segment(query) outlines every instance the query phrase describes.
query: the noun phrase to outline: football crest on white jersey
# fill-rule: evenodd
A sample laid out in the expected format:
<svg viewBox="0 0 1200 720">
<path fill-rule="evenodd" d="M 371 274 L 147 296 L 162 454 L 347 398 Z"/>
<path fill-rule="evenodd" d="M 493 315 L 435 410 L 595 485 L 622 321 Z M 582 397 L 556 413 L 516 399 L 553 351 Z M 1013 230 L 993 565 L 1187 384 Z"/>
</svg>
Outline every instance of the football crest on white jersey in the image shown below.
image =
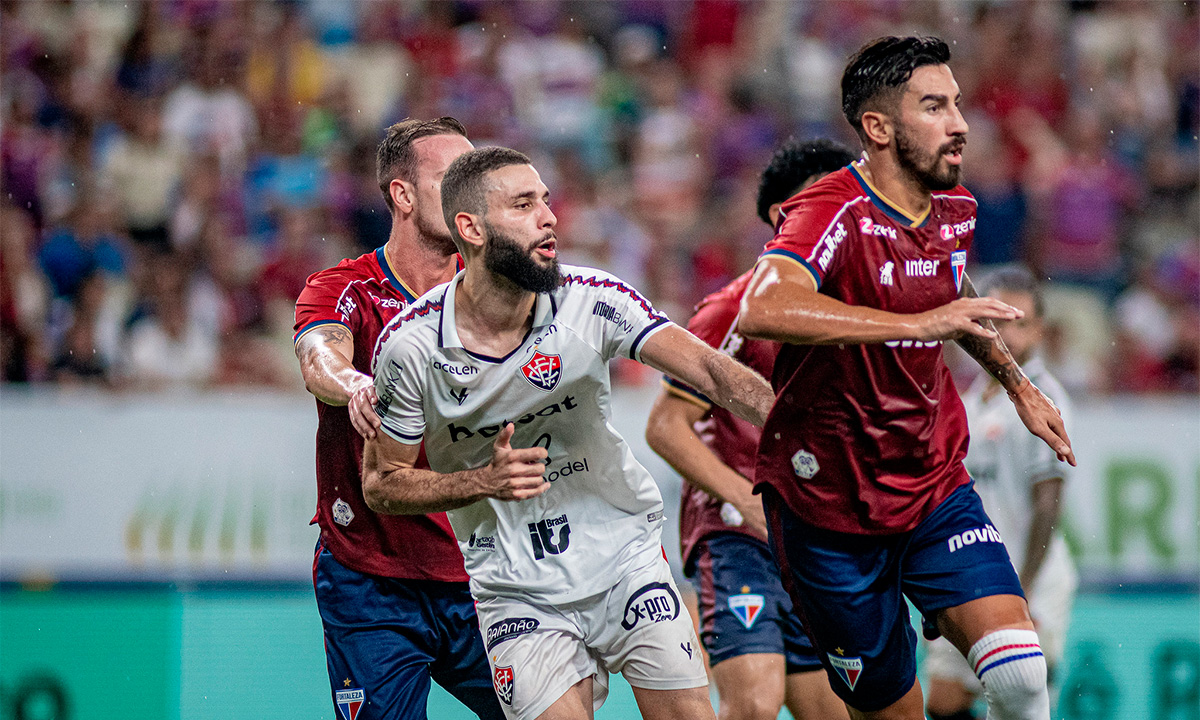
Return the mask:
<svg viewBox="0 0 1200 720">
<path fill-rule="evenodd" d="M 894 262 L 889 261 L 880 267 L 880 285 L 892 286 L 893 282 Z"/>
<path fill-rule="evenodd" d="M 522 373 L 531 384 L 540 389 L 549 392 L 554 390 L 558 383 L 561 376 L 562 365 L 560 356 L 544 354 L 536 350 L 533 356 L 521 369 Z"/>
</svg>

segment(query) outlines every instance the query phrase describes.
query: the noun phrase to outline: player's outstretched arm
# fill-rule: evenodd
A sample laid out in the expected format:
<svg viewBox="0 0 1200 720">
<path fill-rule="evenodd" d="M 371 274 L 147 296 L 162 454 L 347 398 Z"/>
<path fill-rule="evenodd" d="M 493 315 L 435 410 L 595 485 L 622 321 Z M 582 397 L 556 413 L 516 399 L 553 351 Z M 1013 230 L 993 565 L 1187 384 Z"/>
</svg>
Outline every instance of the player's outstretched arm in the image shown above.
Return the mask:
<svg viewBox="0 0 1200 720">
<path fill-rule="evenodd" d="M 1020 311 L 993 298 L 958 299 L 948 304 L 923 313 L 899 314 L 863 306 L 850 305 L 818 292 L 813 276 L 796 262 L 777 256 L 767 256 L 759 260 L 753 277 L 742 299 L 737 330 L 745 336 L 795 344 L 865 344 L 907 339 L 924 341 L 954 339 L 966 333 L 990 339 L 996 336 L 994 330 L 984 328 L 976 321 L 980 319 L 1015 319 L 1021 315 Z"/>
<path fill-rule="evenodd" d="M 1069 462 L 1073 467 L 1076 463 L 1061 415 L 1056 406 L 1025 375 L 992 325 L 991 318 L 980 318 L 979 322 L 990 331 L 991 335 L 969 334 L 957 338 L 958 344 L 1004 387 L 1013 403 L 1020 418 L 1030 432 L 1044 441 L 1056 454 L 1059 460 Z M 963 298 L 954 302 L 979 300 L 978 294 L 969 277 L 964 273 L 961 293 Z"/>
<path fill-rule="evenodd" d="M 753 370 L 711 347 L 686 330 L 674 324 L 670 324 L 645 341 L 640 354 L 644 363 L 685 383 L 711 399 L 716 404 L 759 427 L 763 425 L 774 401 L 774 394 L 768 382 Z"/>
<path fill-rule="evenodd" d="M 349 406 L 350 419 L 356 430 L 365 438 L 374 438 L 381 423 L 373 408 L 378 401 L 372 378 L 353 368 L 354 340 L 350 330 L 343 325 L 331 323 L 310 330 L 298 339 L 295 348 L 307 390 L 319 400 L 331 406 Z"/>
<path fill-rule="evenodd" d="M 747 527 L 766 541 L 768 535 L 762 501 L 753 494 L 751 482 L 721 460 L 694 432 L 694 425 L 704 417 L 706 410 L 694 403 L 664 391 L 658 397 L 649 415 L 645 437 L 650 447 L 673 467 L 685 480 L 721 501 L 730 503 L 742 514 Z"/>
<path fill-rule="evenodd" d="M 492 498 L 508 501 L 524 500 L 544 493 L 551 485 L 543 476 L 547 451 L 541 447 L 513 449 L 509 443 L 516 427 L 509 422 L 494 441 L 492 461 L 484 467 L 453 473 L 439 473 L 432 470 L 415 468 L 421 445 L 401 443 L 383 432 L 366 441 L 364 448 L 363 491 L 366 502 L 373 511 L 384 514 L 424 514 L 461 508 L 483 499 Z"/>
<path fill-rule="evenodd" d="M 1028 594 L 1044 562 L 1054 529 L 1058 524 L 1061 512 L 1061 496 L 1065 478 L 1055 477 L 1037 482 L 1031 489 L 1032 511 L 1032 518 L 1026 540 L 1026 549 L 1024 562 L 1018 573 L 1022 586 Z"/>
</svg>

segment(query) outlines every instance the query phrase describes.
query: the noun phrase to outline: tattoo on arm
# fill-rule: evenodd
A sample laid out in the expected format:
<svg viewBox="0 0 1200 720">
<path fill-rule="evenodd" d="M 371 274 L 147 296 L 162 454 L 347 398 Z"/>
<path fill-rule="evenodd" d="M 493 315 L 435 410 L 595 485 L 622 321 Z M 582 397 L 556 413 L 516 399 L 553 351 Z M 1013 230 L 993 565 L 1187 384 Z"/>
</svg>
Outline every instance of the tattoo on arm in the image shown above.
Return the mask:
<svg viewBox="0 0 1200 720">
<path fill-rule="evenodd" d="M 1002 340 L 998 335 L 993 339 L 966 334 L 955 341 L 1010 393 L 1017 392 L 1026 377 Z M 978 293 L 969 278 L 964 272 L 961 297 L 979 297 Z M 986 329 L 996 331 L 994 323 L 986 319 L 980 322 Z"/>
<path fill-rule="evenodd" d="M 350 341 L 352 336 L 348 329 L 340 325 L 330 325 L 314 329 L 314 333 L 332 345 L 342 344 Z"/>
</svg>

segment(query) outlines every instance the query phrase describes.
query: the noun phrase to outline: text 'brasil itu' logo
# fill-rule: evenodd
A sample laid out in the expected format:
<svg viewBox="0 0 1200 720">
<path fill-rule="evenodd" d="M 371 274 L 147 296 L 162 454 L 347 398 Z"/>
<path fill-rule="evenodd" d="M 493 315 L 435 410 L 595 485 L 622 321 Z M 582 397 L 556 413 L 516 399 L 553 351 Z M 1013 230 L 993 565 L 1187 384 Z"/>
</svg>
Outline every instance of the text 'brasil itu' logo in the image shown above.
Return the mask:
<svg viewBox="0 0 1200 720">
<path fill-rule="evenodd" d="M 559 355 L 547 355 L 535 350 L 533 356 L 521 369 L 522 373 L 531 384 L 540 389 L 548 392 L 553 390 L 557 385 L 561 376 L 562 364 Z"/>
</svg>

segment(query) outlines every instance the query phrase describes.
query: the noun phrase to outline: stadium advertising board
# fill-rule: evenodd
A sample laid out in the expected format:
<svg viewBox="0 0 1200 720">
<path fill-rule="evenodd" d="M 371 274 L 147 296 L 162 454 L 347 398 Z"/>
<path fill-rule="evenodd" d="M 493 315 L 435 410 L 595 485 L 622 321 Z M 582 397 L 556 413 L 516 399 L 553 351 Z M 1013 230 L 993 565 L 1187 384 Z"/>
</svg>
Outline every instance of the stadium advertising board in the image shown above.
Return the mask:
<svg viewBox="0 0 1200 720">
<path fill-rule="evenodd" d="M 74 579 L 120 580 L 189 579 L 309 581 L 316 529 L 308 525 L 315 503 L 314 458 L 315 412 L 307 397 L 249 394 L 121 397 L 59 393 L 24 393 L 5 390 L 0 397 L 0 580 Z M 1068 536 L 1086 579 L 1167 579 L 1194 582 L 1199 573 L 1197 486 L 1200 475 L 1200 418 L 1194 400 L 1121 399 L 1077 404 L 1071 434 L 1081 464 L 1067 491 Z M 619 390 L 614 399 L 618 430 L 628 438 L 641 438 L 645 416 L 635 390 Z M 667 488 L 668 515 L 677 493 Z"/>
</svg>

